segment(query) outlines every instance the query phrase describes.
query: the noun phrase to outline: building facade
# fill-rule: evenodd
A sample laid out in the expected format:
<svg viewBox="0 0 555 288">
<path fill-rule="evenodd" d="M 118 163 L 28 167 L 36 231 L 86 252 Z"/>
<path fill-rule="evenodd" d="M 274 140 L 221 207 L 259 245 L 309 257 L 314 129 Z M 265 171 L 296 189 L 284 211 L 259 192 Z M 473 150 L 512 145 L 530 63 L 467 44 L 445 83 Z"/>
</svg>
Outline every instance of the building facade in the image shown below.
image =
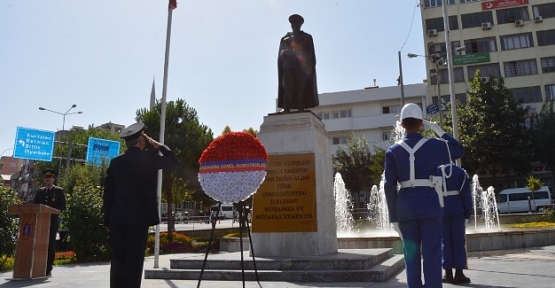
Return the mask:
<svg viewBox="0 0 555 288">
<path fill-rule="evenodd" d="M 466 91 L 470 90 L 470 82 L 474 77 L 476 70 L 480 70 L 480 81 L 488 81 L 490 77 L 503 77 L 507 88 L 511 91 L 515 100 L 523 100 L 523 106 L 529 108 L 530 116 L 541 110 L 543 103 L 555 99 L 555 2 L 551 0 L 501 0 L 489 1 L 467 0 L 421 0 L 421 11 L 425 48 L 426 66 L 429 78 L 428 85 L 428 100 L 432 103 L 449 103 L 449 80 L 445 57 L 447 52 L 442 2 L 448 2 L 447 12 L 453 69 L 454 92 L 457 99 L 464 103 L 466 99 Z"/>
<path fill-rule="evenodd" d="M 346 144 L 347 140 L 353 133 L 357 137 L 365 137 L 371 149 L 376 145 L 381 148 L 386 149 L 390 144 L 390 138 L 402 106 L 400 85 L 392 87 L 371 87 L 366 89 L 319 94 L 320 105 L 311 109 L 323 122 L 331 140 L 331 151 L 334 155 L 340 146 Z M 426 83 L 403 85 L 405 103 L 415 103 L 423 107 L 427 107 L 426 96 Z"/>
</svg>

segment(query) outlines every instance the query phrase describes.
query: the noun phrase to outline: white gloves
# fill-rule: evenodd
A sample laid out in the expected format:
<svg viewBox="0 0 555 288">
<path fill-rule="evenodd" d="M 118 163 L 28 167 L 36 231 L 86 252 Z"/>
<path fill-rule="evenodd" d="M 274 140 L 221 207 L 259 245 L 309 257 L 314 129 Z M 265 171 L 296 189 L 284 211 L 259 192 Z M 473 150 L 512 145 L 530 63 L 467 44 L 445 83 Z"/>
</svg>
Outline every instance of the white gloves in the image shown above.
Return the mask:
<svg viewBox="0 0 555 288">
<path fill-rule="evenodd" d="M 424 120 L 425 121 L 424 123 L 430 126 L 430 127 L 440 138 L 445 132 L 436 122 L 432 122 L 425 120 Z"/>
<path fill-rule="evenodd" d="M 401 239 L 402 241 L 403 239 L 403 237 L 400 229 L 399 224 L 398 222 L 394 222 L 392 223 L 394 231 L 396 231 Z"/>
</svg>

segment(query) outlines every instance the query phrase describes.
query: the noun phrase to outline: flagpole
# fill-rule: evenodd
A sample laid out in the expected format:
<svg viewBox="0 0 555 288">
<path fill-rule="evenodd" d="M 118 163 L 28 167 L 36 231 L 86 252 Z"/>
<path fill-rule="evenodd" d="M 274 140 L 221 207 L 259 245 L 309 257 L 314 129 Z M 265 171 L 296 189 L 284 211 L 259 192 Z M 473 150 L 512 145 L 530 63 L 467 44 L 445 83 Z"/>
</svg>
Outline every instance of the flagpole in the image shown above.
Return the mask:
<svg viewBox="0 0 555 288">
<path fill-rule="evenodd" d="M 161 104 L 160 129 L 159 142 L 164 144 L 165 123 L 166 113 L 166 99 L 169 58 L 170 44 L 171 32 L 172 14 L 173 8 L 172 10 L 171 0 L 169 1 L 171 5 L 168 5 L 168 13 L 167 28 L 166 41 L 165 58 L 164 67 L 163 86 Z M 160 223 L 156 227 L 155 231 L 154 268 L 159 268 L 159 259 L 160 237 Z M 158 172 L 157 190 L 158 212 L 160 217 L 161 206 L 162 178 L 163 174 L 161 169 L 159 169 Z"/>
</svg>

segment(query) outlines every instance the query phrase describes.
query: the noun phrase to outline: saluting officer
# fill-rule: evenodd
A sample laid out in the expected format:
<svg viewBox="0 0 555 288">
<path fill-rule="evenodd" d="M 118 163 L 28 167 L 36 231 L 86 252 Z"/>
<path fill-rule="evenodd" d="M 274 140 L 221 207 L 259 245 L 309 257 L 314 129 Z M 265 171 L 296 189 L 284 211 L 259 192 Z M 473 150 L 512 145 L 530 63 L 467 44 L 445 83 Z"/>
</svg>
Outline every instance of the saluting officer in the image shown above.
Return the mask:
<svg viewBox="0 0 555 288">
<path fill-rule="evenodd" d="M 145 124 L 139 122 L 131 125 L 124 130 L 119 136 L 124 139 L 128 148 L 126 152 L 113 158 L 110 163 L 105 180 L 103 200 L 104 224 L 110 229 L 111 253 L 110 288 L 123 288 L 140 287 L 141 283 L 144 258 L 149 226 L 160 223 L 157 199 L 157 178 L 159 169 L 172 168 L 178 164 L 178 160 L 172 151 L 166 146 L 153 139 L 144 133 Z M 163 155 L 160 155 L 154 151 L 144 151 L 148 142 Z"/>
<path fill-rule="evenodd" d="M 38 189 L 35 194 L 34 203 L 37 204 L 43 204 L 62 211 L 66 209 L 66 201 L 64 192 L 62 188 L 54 185 L 56 173 L 54 169 L 45 169 L 42 173 L 44 176 L 44 182 L 45 186 Z M 51 276 L 51 272 L 53 268 L 53 264 L 55 256 L 55 243 L 59 225 L 59 214 L 51 214 L 48 253 L 46 271 L 46 276 Z"/>
</svg>

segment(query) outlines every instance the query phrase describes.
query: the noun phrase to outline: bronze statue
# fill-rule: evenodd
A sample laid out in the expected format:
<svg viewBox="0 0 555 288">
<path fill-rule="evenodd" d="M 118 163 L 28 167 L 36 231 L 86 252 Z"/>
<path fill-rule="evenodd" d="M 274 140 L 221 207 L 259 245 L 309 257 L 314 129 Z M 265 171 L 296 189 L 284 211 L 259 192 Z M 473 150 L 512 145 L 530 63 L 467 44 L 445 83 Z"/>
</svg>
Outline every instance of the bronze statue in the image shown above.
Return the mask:
<svg viewBox="0 0 555 288">
<path fill-rule="evenodd" d="M 292 32 L 288 32 L 285 36 L 281 38 L 278 57 L 278 77 L 279 81 L 278 98 L 278 107 L 283 108 L 285 113 L 289 113 L 291 109 L 296 109 L 303 112 L 305 108 L 311 108 L 319 105 L 316 79 L 316 72 L 315 68 L 316 62 L 313 39 L 311 35 L 299 29 L 304 22 L 303 17 L 297 14 L 293 14 L 288 18 L 292 28 Z"/>
</svg>

